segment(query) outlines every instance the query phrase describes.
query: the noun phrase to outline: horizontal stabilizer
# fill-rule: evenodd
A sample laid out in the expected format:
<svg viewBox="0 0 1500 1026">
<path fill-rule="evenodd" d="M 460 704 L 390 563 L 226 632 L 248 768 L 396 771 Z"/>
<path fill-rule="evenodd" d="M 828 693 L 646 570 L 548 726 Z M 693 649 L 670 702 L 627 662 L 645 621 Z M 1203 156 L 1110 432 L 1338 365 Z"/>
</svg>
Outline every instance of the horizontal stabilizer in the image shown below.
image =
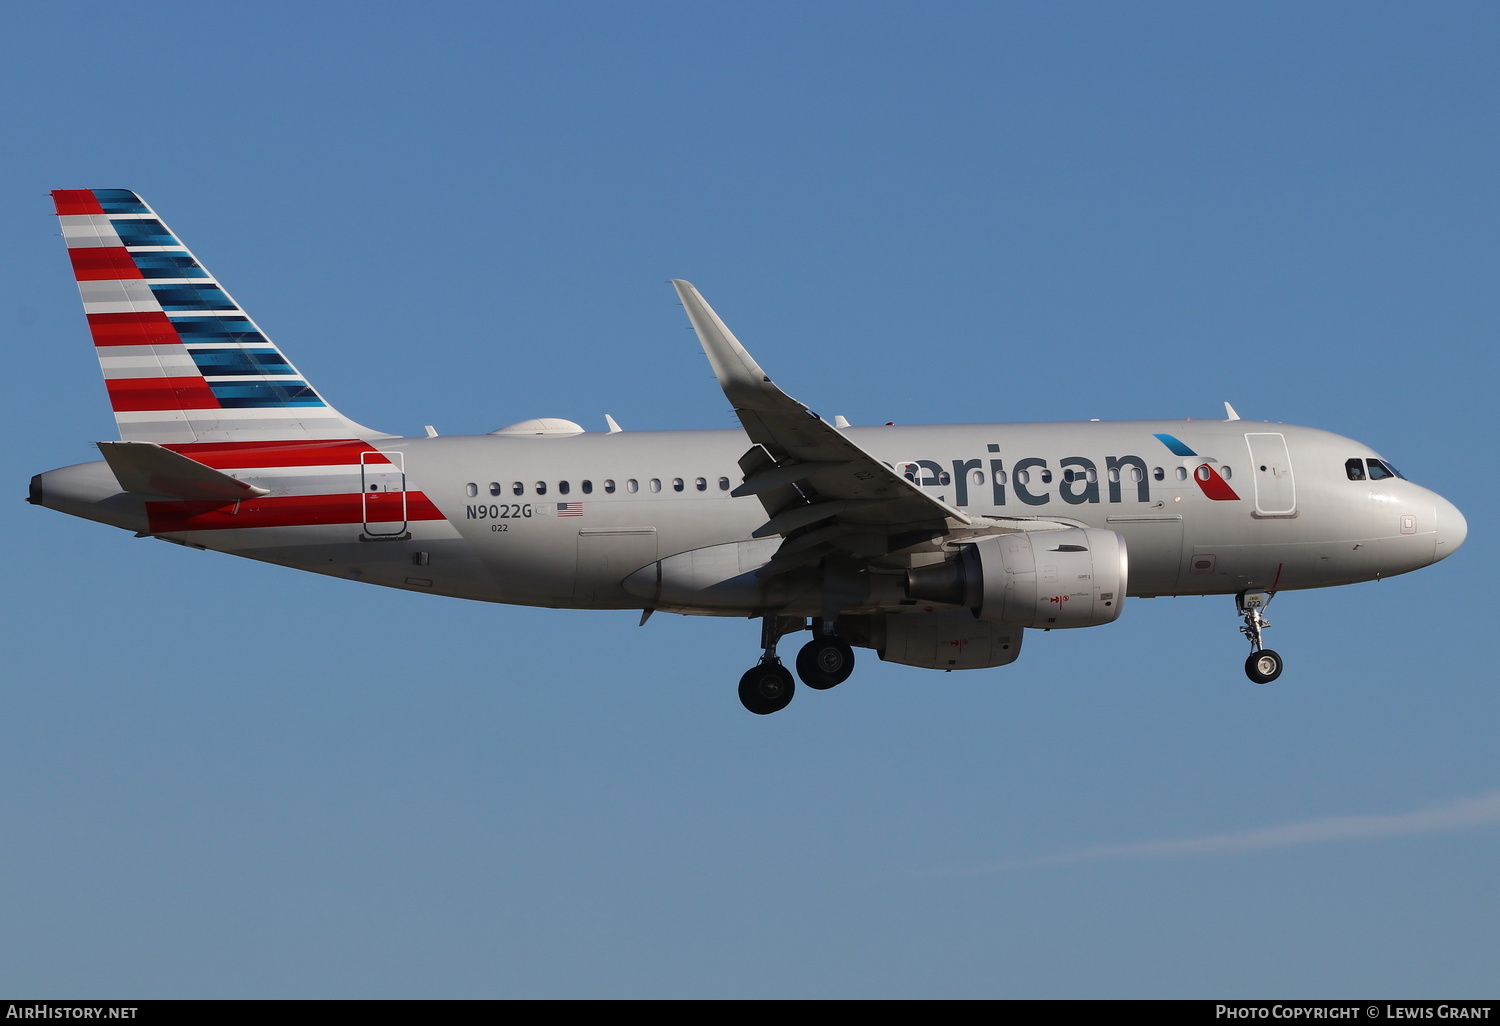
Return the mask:
<svg viewBox="0 0 1500 1026">
<path fill-rule="evenodd" d="M 155 443 L 139 441 L 115 441 L 96 443 L 123 490 L 134 493 L 165 496 L 179 499 L 236 501 L 268 494 L 270 489 L 254 486 Z"/>
</svg>

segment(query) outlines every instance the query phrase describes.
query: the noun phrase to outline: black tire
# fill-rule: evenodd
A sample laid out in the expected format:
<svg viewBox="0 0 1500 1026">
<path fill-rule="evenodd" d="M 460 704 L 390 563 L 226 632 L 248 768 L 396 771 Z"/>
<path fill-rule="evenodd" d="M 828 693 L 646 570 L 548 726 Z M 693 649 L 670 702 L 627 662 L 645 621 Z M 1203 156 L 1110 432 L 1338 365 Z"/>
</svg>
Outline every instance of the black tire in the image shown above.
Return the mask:
<svg viewBox="0 0 1500 1026">
<path fill-rule="evenodd" d="M 784 709 L 791 702 L 795 688 L 795 684 L 791 673 L 779 663 L 757 665 L 743 675 L 739 684 L 739 698 L 747 710 L 758 715 L 767 715 Z"/>
<path fill-rule="evenodd" d="M 1251 654 L 1246 660 L 1245 671 L 1248 678 L 1253 682 L 1261 685 L 1270 683 L 1279 677 L 1283 669 L 1283 662 L 1278 653 L 1266 648 Z"/>
<path fill-rule="evenodd" d="M 839 638 L 829 636 L 816 637 L 801 648 L 796 659 L 797 676 L 809 687 L 820 690 L 830 689 L 847 680 L 854 670 L 854 654 L 851 647 Z"/>
</svg>

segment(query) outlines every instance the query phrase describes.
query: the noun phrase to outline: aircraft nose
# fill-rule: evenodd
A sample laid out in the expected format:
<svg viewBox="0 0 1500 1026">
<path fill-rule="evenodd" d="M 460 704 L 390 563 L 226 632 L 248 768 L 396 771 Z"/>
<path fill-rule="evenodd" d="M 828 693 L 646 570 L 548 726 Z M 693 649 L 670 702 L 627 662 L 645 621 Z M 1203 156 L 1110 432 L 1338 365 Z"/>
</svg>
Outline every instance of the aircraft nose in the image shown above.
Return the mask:
<svg viewBox="0 0 1500 1026">
<path fill-rule="evenodd" d="M 1467 522 L 1461 512 L 1450 502 L 1438 495 L 1435 499 L 1435 541 L 1434 562 L 1442 560 L 1455 551 L 1464 543 L 1467 535 Z"/>
</svg>

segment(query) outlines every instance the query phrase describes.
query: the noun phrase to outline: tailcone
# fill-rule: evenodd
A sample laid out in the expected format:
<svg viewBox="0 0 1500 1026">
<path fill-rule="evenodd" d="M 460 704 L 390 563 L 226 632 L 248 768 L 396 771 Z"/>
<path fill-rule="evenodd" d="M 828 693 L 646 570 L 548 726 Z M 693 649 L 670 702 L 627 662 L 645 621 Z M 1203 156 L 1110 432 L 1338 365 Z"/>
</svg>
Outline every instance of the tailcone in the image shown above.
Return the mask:
<svg viewBox="0 0 1500 1026">
<path fill-rule="evenodd" d="M 108 464 L 102 460 L 57 469 L 36 475 L 31 479 L 28 502 L 61 512 L 139 533 L 147 531 L 148 522 L 143 497 L 123 491 Z"/>
</svg>

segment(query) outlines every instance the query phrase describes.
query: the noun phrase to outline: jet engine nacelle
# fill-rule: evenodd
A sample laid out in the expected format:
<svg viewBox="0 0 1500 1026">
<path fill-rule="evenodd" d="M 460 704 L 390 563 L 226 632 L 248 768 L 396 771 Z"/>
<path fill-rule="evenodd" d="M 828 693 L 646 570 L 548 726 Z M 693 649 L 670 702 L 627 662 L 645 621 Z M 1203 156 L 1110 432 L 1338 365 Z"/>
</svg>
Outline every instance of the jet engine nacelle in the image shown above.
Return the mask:
<svg viewBox="0 0 1500 1026">
<path fill-rule="evenodd" d="M 977 621 L 961 610 L 948 611 L 891 613 L 882 617 L 883 637 L 878 649 L 881 660 L 926 668 L 952 670 L 996 667 L 1013 662 L 1020 655 L 1023 633 L 1022 627 Z"/>
<path fill-rule="evenodd" d="M 968 607 L 979 620 L 1002 624 L 1050 629 L 1095 626 L 1116 620 L 1123 606 L 1128 575 L 1128 559 L 1124 540 L 1114 532 L 1092 528 L 1071 528 L 988 536 L 963 546 L 957 557 L 942 564 L 908 570 L 907 590 L 911 597 Z"/>
</svg>

